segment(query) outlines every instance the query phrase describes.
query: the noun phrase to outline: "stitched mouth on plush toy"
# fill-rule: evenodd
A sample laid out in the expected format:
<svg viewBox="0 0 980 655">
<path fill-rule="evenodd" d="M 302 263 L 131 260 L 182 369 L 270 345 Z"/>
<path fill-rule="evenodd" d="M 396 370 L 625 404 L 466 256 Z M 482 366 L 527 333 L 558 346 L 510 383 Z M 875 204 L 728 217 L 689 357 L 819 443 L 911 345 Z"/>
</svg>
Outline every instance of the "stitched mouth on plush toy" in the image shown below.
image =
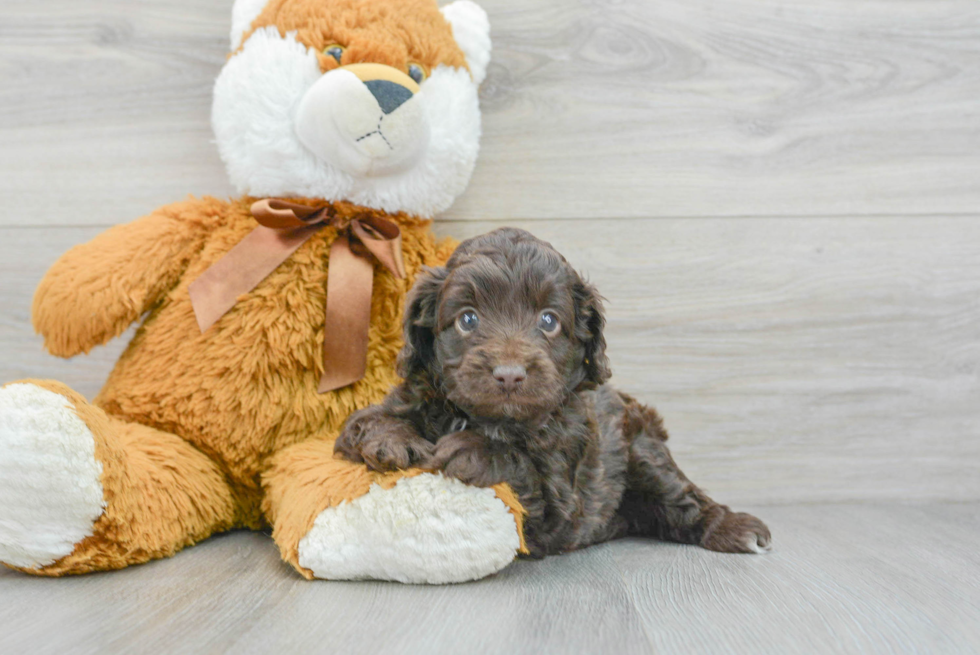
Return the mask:
<svg viewBox="0 0 980 655">
<path fill-rule="evenodd" d="M 384 117 L 383 114 L 380 118 L 376 129 L 357 138 L 355 141 L 359 143 L 377 134 L 384 142 L 391 151 L 394 151 L 395 149 L 385 136 L 381 128 L 381 125 Z"/>
</svg>

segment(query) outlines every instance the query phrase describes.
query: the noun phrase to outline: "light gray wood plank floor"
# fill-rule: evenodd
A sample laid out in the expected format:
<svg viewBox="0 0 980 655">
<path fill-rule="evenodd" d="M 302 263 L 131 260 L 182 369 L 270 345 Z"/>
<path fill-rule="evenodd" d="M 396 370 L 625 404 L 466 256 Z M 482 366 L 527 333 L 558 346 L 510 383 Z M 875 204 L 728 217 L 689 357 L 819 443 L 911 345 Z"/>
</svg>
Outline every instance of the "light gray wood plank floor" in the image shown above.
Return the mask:
<svg viewBox="0 0 980 655">
<path fill-rule="evenodd" d="M 117 572 L 54 580 L 31 578 L 12 571 L 0 571 L 0 653 L 220 653 L 332 652 L 337 653 L 727 653 L 967 653 L 980 651 L 980 504 L 934 504 L 913 506 L 887 505 L 798 505 L 750 508 L 768 521 L 775 536 L 775 551 L 765 556 L 722 555 L 692 547 L 630 539 L 540 561 L 518 561 L 494 577 L 473 583 L 441 587 L 407 586 L 394 583 L 305 581 L 280 561 L 272 541 L 262 534 L 241 532 L 214 538 L 169 559 Z"/>
</svg>

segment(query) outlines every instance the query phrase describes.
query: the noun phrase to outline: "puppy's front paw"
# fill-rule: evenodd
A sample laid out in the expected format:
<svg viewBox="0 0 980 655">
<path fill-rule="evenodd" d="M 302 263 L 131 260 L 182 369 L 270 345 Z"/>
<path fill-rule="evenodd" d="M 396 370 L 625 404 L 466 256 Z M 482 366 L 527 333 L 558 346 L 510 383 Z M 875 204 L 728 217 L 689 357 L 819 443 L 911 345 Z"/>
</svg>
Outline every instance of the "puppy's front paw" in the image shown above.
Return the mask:
<svg viewBox="0 0 980 655">
<path fill-rule="evenodd" d="M 771 535 L 767 526 L 759 519 L 747 513 L 728 512 L 705 536 L 701 545 L 705 548 L 719 552 L 740 553 L 764 553 L 771 549 Z"/>
<path fill-rule="evenodd" d="M 406 421 L 386 415 L 380 406 L 372 406 L 353 414 L 346 423 L 334 446 L 335 454 L 353 462 L 366 464 L 370 468 L 377 471 L 386 471 L 409 468 L 422 463 L 431 457 L 434 449 L 433 445 L 420 436 L 412 425 Z"/>
<path fill-rule="evenodd" d="M 487 487 L 505 481 L 505 476 L 487 447 L 485 437 L 466 430 L 441 437 L 436 445 L 434 454 L 426 465 L 428 469 L 441 471 L 448 477 L 455 478 L 469 485 Z"/>
</svg>

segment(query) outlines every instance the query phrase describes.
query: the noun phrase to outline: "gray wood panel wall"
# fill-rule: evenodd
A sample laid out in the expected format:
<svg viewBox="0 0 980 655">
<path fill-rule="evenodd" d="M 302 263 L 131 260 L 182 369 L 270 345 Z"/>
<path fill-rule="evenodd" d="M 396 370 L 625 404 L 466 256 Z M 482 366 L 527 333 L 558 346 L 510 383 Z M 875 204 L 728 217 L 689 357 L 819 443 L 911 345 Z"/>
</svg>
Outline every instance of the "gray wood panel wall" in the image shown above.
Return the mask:
<svg viewBox="0 0 980 655">
<path fill-rule="evenodd" d="M 609 339 L 616 384 L 661 408 L 680 464 L 721 500 L 756 504 L 829 501 L 980 500 L 980 5 L 973 0 L 655 1 L 482 0 L 494 27 L 495 56 L 482 92 L 485 133 L 481 158 L 469 190 L 436 226 L 441 233 L 464 237 L 505 224 L 524 226 L 553 241 L 608 297 Z M 30 294 L 46 268 L 68 247 L 188 194 L 234 195 L 210 139 L 210 87 L 226 56 L 230 1 L 181 0 L 5 0 L 0 8 L 0 227 L 0 381 L 30 376 L 60 378 L 91 397 L 123 347 L 121 341 L 67 363 L 44 355 L 29 325 Z"/>
</svg>

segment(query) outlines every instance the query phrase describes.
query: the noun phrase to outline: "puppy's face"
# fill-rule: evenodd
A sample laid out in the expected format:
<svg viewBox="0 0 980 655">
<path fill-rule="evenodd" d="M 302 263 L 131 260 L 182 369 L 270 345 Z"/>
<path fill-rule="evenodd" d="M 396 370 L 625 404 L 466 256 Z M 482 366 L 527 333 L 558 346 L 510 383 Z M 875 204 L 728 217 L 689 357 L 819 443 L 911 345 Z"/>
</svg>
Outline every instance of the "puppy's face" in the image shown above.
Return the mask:
<svg viewBox="0 0 980 655">
<path fill-rule="evenodd" d="M 603 321 L 599 297 L 551 246 L 520 230 L 503 229 L 463 242 L 444 269 L 433 270 L 418 282 L 411 297 L 406 318 L 406 345 L 401 357 L 401 373 L 411 384 L 413 376 L 425 376 L 429 384 L 443 393 L 446 398 L 475 416 L 529 420 L 546 415 L 560 407 L 569 392 L 602 383 L 608 376 L 602 333 Z"/>
</svg>

